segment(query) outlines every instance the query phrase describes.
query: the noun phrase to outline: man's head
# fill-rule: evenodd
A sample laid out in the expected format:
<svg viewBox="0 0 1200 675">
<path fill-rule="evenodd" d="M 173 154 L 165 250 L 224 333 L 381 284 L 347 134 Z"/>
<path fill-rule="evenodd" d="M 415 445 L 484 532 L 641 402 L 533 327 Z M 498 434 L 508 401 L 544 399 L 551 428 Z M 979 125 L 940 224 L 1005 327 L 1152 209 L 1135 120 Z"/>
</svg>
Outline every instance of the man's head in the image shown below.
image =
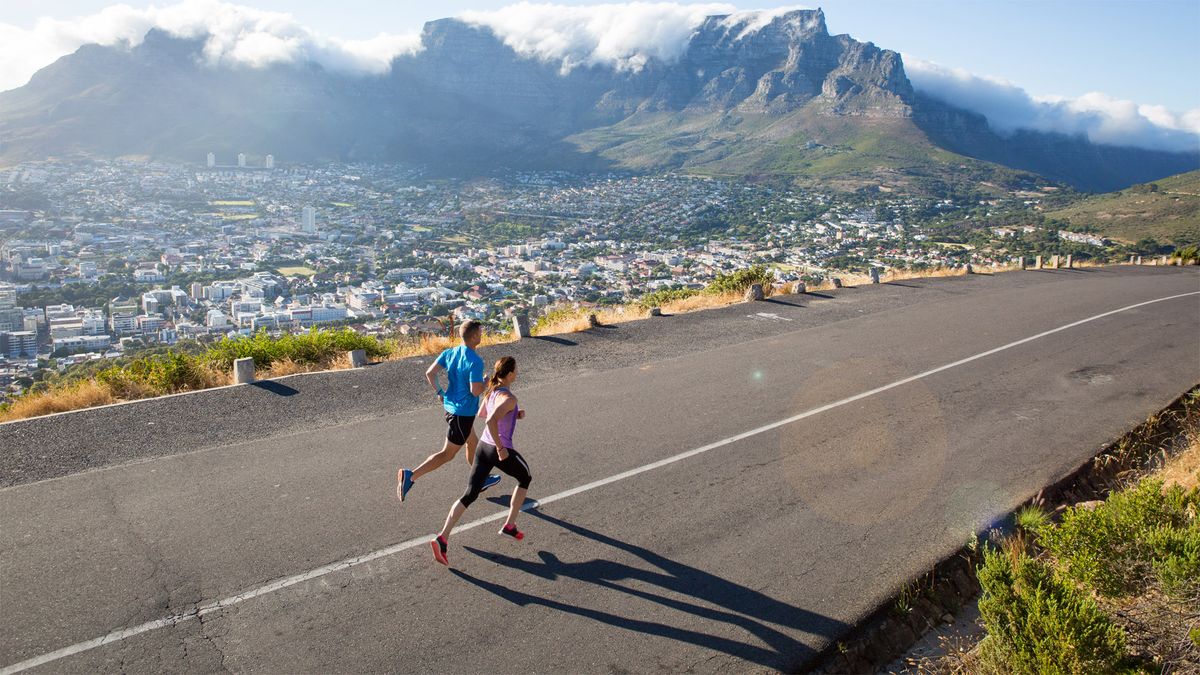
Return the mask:
<svg viewBox="0 0 1200 675">
<path fill-rule="evenodd" d="M 482 337 L 482 323 L 476 320 L 469 320 L 460 325 L 460 336 L 464 344 L 472 349 L 476 347 L 480 344 Z"/>
</svg>

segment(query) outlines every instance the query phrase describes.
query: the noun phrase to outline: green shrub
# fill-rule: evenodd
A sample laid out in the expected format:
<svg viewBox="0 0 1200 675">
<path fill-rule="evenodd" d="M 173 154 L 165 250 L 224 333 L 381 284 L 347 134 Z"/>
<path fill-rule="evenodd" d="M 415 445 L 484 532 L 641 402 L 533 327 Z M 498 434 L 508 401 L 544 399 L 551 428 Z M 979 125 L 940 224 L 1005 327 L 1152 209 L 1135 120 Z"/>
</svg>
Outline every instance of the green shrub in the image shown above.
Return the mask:
<svg viewBox="0 0 1200 675">
<path fill-rule="evenodd" d="M 159 395 L 188 390 L 205 388 L 208 380 L 203 370 L 203 366 L 194 356 L 170 351 L 165 354 L 137 358 L 122 366 L 112 366 L 97 373 L 95 379 L 110 389 L 115 396 L 126 397 L 151 394 Z"/>
<path fill-rule="evenodd" d="M 1179 539 L 1159 533 L 1162 528 L 1173 529 L 1195 528 L 1195 514 L 1200 507 L 1200 490 L 1185 491 L 1177 485 L 1164 493 L 1161 480 L 1146 480 L 1133 487 L 1110 495 L 1104 503 L 1091 510 L 1080 508 L 1068 509 L 1059 526 L 1040 529 L 1036 534 L 1038 543 L 1052 554 L 1071 578 L 1096 589 L 1101 594 L 1111 596 L 1140 590 L 1154 577 L 1155 563 L 1164 553 L 1185 557 L 1170 566 L 1170 570 L 1187 569 L 1189 549 L 1194 559 L 1196 549 L 1178 545 Z"/>
<path fill-rule="evenodd" d="M 980 613 L 988 632 L 982 651 L 988 660 L 1001 664 L 1005 670 L 1017 673 L 1060 674 L 1087 674 L 1116 672 L 1125 656 L 1125 633 L 1114 625 L 1091 598 L 1068 581 L 1055 576 L 1050 566 L 1021 552 L 987 551 L 979 573 L 983 594 L 979 602 Z"/>
<path fill-rule="evenodd" d="M 1200 598 L 1200 527 L 1176 528 L 1163 526 L 1146 533 L 1146 541 L 1153 553 L 1152 568 L 1164 591 L 1169 595 L 1179 598 Z"/>
<path fill-rule="evenodd" d="M 333 330 L 315 328 L 305 333 L 288 334 L 275 338 L 263 330 L 249 337 L 224 338 L 207 349 L 201 358 L 213 367 L 224 370 L 230 368 L 235 360 L 241 358 L 254 358 L 256 366 L 262 368 L 286 359 L 305 365 L 323 365 L 331 362 L 347 351 L 363 348 L 369 357 L 376 358 L 389 354 L 394 346 L 371 336 L 363 336 L 348 328 Z"/>
<path fill-rule="evenodd" d="M 575 319 L 583 317 L 583 310 L 575 308 L 569 305 L 563 305 L 549 310 L 537 318 L 530 331 L 536 336 L 544 330 L 553 325 Z"/>
<path fill-rule="evenodd" d="M 1015 515 L 1015 522 L 1018 527 L 1025 531 L 1033 533 L 1046 526 L 1050 523 L 1049 515 L 1040 507 L 1035 505 L 1028 505 L 1019 509 Z"/>
<path fill-rule="evenodd" d="M 1200 259 L 1200 248 L 1196 245 L 1190 246 L 1175 250 L 1172 254 L 1172 257 L 1178 260 L 1180 264 L 1183 264 Z"/>
<path fill-rule="evenodd" d="M 771 272 L 765 266 L 757 265 L 750 268 L 736 271 L 730 274 L 720 274 L 704 289 L 704 293 L 716 295 L 727 293 L 744 293 L 753 284 L 762 284 L 765 290 L 772 282 L 774 278 Z"/>
<path fill-rule="evenodd" d="M 637 303 L 646 308 L 655 307 L 660 307 L 669 303 L 686 299 L 699 294 L 701 292 L 694 289 L 679 288 L 675 289 L 661 289 L 642 296 Z"/>
</svg>

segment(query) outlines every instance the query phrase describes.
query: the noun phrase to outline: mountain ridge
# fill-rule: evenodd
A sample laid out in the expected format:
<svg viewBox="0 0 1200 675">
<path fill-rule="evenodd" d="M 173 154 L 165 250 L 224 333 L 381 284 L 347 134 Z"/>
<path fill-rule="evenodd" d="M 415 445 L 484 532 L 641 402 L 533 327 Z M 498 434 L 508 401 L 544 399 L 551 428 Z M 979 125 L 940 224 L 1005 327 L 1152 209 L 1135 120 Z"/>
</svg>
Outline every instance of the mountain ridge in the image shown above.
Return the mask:
<svg viewBox="0 0 1200 675">
<path fill-rule="evenodd" d="M 892 129 L 907 146 L 883 165 L 902 170 L 945 171 L 969 158 L 1027 171 L 1090 190 L 1106 191 L 1199 167 L 1200 153 L 1172 153 L 1098 145 L 1058 134 L 1021 132 L 1005 138 L 990 129 L 985 118 L 915 92 L 898 53 L 843 35 L 829 35 L 822 10 L 792 10 L 755 25 L 726 16 L 710 16 L 695 30 L 676 61 L 649 57 L 630 67 L 563 62 L 520 53 L 489 28 L 454 18 L 426 23 L 418 52 L 395 57 L 387 74 L 349 76 L 308 64 L 212 67 L 203 63 L 204 38 L 182 39 L 153 28 L 135 48 L 86 46 L 39 71 L 26 86 L 0 94 L 0 162 L 74 154 L 137 155 L 196 161 L 208 152 L 274 154 L 281 162 L 333 159 L 416 162 L 449 172 L 486 171 L 495 167 L 714 171 L 737 174 L 772 173 L 810 175 L 813 165 L 834 166 L 822 157 L 833 146 L 852 154 L 860 139 L 877 139 L 881 129 Z M 678 128 L 698 128 L 692 135 L 668 134 L 656 145 L 643 120 L 676 119 Z M 634 161 L 626 148 L 597 141 L 606 134 L 624 134 L 643 149 Z M 739 164 L 737 157 L 773 155 L 774 159 Z M 753 147 L 773 127 L 770 148 Z"/>
</svg>

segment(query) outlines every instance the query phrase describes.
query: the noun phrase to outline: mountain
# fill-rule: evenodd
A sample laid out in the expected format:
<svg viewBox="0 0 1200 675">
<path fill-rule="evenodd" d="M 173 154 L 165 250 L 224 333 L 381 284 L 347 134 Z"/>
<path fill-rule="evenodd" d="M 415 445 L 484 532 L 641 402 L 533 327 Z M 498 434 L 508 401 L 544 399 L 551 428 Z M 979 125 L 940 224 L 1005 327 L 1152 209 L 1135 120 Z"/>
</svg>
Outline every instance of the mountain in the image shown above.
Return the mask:
<svg viewBox="0 0 1200 675">
<path fill-rule="evenodd" d="M 1020 172 L 1031 172 L 1088 190 L 1108 190 L 1199 167 L 1200 153 L 1181 154 L 1094 145 L 1081 138 L 1032 132 L 1002 138 L 980 116 L 916 94 L 898 53 L 827 31 L 822 10 L 795 10 L 753 27 L 746 18 L 713 16 L 695 30 L 678 60 L 648 59 L 636 69 L 584 64 L 565 71 L 561 63 L 520 55 L 488 28 L 449 18 L 425 24 L 420 51 L 394 59 L 386 76 L 346 75 L 308 64 L 281 64 L 258 69 L 207 65 L 203 58 L 204 39 L 184 40 L 153 29 L 136 48 L 85 46 L 38 72 L 26 86 L 0 94 L 0 162 L 76 154 L 137 155 L 196 161 L 208 152 L 274 154 L 281 162 L 331 159 L 411 161 L 452 173 L 482 172 L 494 167 L 653 170 L 676 169 L 715 174 L 785 174 L 864 185 L 947 179 L 966 174 L 1021 181 Z"/>
<path fill-rule="evenodd" d="M 1200 171 L 1193 171 L 1151 182 L 1135 185 L 1112 193 L 1090 196 L 1069 206 L 1045 213 L 1047 217 L 1066 220 L 1076 227 L 1086 227 L 1105 236 L 1132 243 L 1149 236 L 1161 243 L 1171 243 L 1178 247 L 1200 244 Z"/>
</svg>

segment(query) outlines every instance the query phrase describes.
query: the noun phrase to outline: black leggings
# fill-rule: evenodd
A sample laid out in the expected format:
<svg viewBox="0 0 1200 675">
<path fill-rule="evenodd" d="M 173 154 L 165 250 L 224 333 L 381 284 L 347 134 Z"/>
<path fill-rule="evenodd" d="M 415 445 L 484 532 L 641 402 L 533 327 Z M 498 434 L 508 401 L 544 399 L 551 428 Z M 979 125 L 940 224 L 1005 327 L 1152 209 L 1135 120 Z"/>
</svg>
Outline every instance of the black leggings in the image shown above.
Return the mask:
<svg viewBox="0 0 1200 675">
<path fill-rule="evenodd" d="M 481 492 L 485 481 L 493 468 L 497 468 L 516 479 L 522 488 L 528 488 L 532 479 L 528 466 L 523 458 L 515 449 L 509 450 L 507 459 L 502 461 L 498 459 L 497 448 L 491 444 L 480 442 L 477 446 L 474 464 L 469 478 L 468 489 L 459 500 L 465 507 L 469 507 L 477 498 Z"/>
</svg>

